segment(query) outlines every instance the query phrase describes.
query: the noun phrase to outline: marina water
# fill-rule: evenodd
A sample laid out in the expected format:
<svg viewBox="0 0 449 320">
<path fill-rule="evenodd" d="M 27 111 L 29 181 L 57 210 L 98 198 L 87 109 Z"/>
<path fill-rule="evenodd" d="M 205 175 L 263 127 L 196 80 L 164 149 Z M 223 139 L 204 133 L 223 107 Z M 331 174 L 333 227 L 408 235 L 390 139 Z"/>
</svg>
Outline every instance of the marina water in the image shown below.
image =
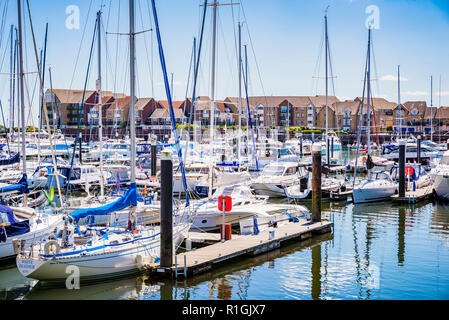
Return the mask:
<svg viewBox="0 0 449 320">
<path fill-rule="evenodd" d="M 193 300 L 228 299 L 232 300 L 249 299 L 283 300 L 310 299 L 449 299 L 449 205 L 441 202 L 395 205 L 390 202 L 368 204 L 336 203 L 323 203 L 323 218 L 334 222 L 333 233 L 320 236 L 298 243 L 292 243 L 277 250 L 255 257 L 230 262 L 209 273 L 179 281 L 172 281 L 152 279 L 144 275 L 125 278 L 118 280 L 80 286 L 80 290 L 68 290 L 64 287 L 52 288 L 44 287 L 20 275 L 15 266 L 3 266 L 0 272 L 0 299 L 96 299 L 136 299 L 151 300 L 186 299 Z"/>
</svg>

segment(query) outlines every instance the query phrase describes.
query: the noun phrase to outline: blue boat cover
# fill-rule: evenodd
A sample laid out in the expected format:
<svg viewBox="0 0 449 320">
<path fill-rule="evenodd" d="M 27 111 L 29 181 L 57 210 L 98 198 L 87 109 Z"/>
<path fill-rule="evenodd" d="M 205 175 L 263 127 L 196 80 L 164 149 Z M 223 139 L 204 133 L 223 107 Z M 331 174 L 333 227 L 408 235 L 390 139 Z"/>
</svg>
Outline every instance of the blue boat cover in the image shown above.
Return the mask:
<svg viewBox="0 0 449 320">
<path fill-rule="evenodd" d="M 0 213 L 6 213 L 8 220 L 8 225 L 4 226 L 0 226 L 0 242 L 6 242 L 7 238 L 10 237 L 17 236 L 28 233 L 30 229 L 29 221 L 26 220 L 21 222 L 17 221 L 11 208 L 4 205 L 0 205 Z"/>
<path fill-rule="evenodd" d="M 20 181 L 16 184 L 12 185 L 9 185 L 3 188 L 0 188 L 0 194 L 2 193 L 6 193 L 18 191 L 21 194 L 27 194 L 29 193 L 27 176 L 28 175 L 24 174 Z"/>
<path fill-rule="evenodd" d="M 6 233 L 6 234 L 8 237 L 19 236 L 27 233 L 30 232 L 30 228 L 29 221 L 27 220 L 24 221 L 16 223 L 5 227 Z"/>
<path fill-rule="evenodd" d="M 8 159 L 4 159 L 0 160 L 0 166 L 4 166 L 13 164 L 21 162 L 20 161 L 20 153 L 19 153 L 14 156 Z"/>
<path fill-rule="evenodd" d="M 75 211 L 70 214 L 73 219 L 77 222 L 82 218 L 89 216 L 99 216 L 106 215 L 110 213 L 125 209 L 130 206 L 137 206 L 137 202 L 143 202 L 142 198 L 137 191 L 136 183 L 132 183 L 126 194 L 121 197 L 121 198 L 114 202 L 101 207 L 95 208 L 80 209 Z"/>
<path fill-rule="evenodd" d="M 8 220 L 9 224 L 13 224 L 19 222 L 16 219 L 12 210 L 10 207 L 4 205 L 0 205 L 0 212 L 2 213 L 6 213 L 7 215 Z"/>
</svg>

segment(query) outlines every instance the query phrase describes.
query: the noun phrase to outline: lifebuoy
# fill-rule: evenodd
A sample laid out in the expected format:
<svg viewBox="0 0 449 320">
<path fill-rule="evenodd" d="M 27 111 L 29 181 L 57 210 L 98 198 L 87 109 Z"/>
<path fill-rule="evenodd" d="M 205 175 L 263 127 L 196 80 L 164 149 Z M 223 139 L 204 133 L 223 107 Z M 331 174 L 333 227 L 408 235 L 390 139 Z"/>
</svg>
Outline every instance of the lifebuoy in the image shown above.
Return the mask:
<svg viewBox="0 0 449 320">
<path fill-rule="evenodd" d="M 46 243 L 44 247 L 44 251 L 46 256 L 53 255 L 53 256 L 60 253 L 60 247 L 59 243 L 55 240 L 50 240 L 50 241 Z"/>
</svg>

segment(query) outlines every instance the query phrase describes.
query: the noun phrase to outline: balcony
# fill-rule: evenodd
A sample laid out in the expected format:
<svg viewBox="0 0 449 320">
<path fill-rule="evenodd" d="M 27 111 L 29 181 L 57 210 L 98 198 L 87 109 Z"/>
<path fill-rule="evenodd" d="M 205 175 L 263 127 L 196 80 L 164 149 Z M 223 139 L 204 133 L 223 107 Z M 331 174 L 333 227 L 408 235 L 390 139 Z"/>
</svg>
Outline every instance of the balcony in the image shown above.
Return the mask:
<svg viewBox="0 0 449 320">
<path fill-rule="evenodd" d="M 79 111 L 83 110 L 83 107 L 81 106 L 71 106 L 67 107 L 67 110 L 70 111 Z"/>
</svg>

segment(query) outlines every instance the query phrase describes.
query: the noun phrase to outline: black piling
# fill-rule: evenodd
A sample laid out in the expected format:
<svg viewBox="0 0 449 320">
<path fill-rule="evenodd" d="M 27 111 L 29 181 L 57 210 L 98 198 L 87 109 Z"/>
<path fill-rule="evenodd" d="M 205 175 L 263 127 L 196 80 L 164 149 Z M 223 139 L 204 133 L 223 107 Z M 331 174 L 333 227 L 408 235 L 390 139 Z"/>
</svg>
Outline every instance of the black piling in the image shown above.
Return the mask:
<svg viewBox="0 0 449 320">
<path fill-rule="evenodd" d="M 160 248 L 160 268 L 171 268 L 173 264 L 173 220 L 172 216 L 173 208 L 173 164 L 170 152 L 161 152 L 161 177 L 160 181 L 161 187 L 160 207 L 161 209 L 160 218 L 160 235 L 161 239 Z"/>
<path fill-rule="evenodd" d="M 321 177 L 322 157 L 321 144 L 313 144 L 312 149 L 312 222 L 320 222 L 321 220 Z"/>
<path fill-rule="evenodd" d="M 303 135 L 304 134 L 300 133 L 300 158 L 303 158 Z"/>
<path fill-rule="evenodd" d="M 406 146 L 406 142 L 402 139 L 399 143 L 399 197 L 401 198 L 405 197 L 405 163 L 406 159 L 405 158 Z"/>
<path fill-rule="evenodd" d="M 156 176 L 157 160 L 157 152 L 156 143 L 154 142 L 152 142 L 151 147 L 151 176 L 154 177 Z"/>
</svg>

